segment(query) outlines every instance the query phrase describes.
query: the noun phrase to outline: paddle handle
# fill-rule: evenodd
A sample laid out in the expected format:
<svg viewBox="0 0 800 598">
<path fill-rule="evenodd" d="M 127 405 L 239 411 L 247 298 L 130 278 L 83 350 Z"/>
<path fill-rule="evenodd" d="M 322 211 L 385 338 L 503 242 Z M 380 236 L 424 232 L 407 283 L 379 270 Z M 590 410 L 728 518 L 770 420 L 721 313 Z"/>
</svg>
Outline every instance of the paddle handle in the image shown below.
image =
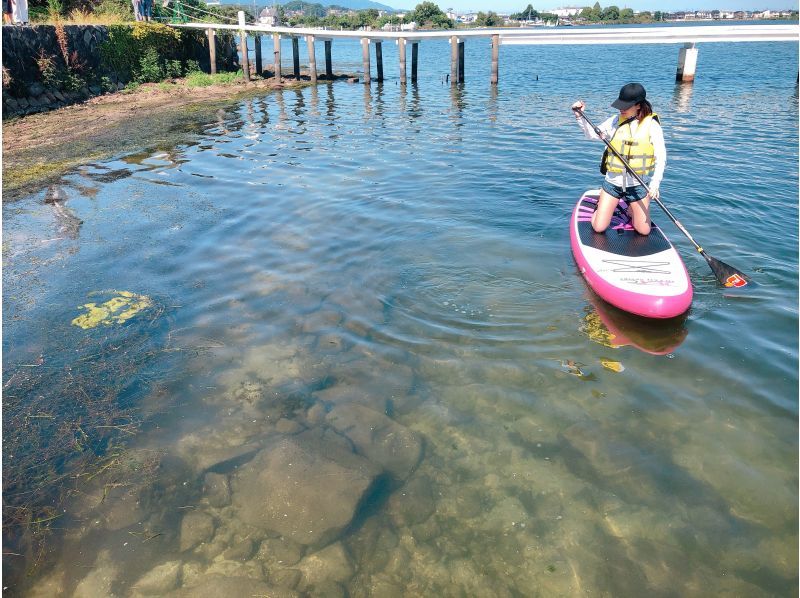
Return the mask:
<svg viewBox="0 0 800 598">
<path fill-rule="evenodd" d="M 642 185 L 650 196 L 659 206 L 670 219 L 691 242 L 699 252 L 705 256 L 704 250 L 694 239 L 681 223 L 657 197 L 653 197 L 648 186 L 640 176 L 636 173 L 625 159 L 610 143 L 602 132 L 584 113 L 581 108 L 573 108 L 573 110 L 583 118 L 593 129 L 598 136 L 612 153 L 619 159 L 628 171 L 637 181 L 641 185 Z"/>
</svg>

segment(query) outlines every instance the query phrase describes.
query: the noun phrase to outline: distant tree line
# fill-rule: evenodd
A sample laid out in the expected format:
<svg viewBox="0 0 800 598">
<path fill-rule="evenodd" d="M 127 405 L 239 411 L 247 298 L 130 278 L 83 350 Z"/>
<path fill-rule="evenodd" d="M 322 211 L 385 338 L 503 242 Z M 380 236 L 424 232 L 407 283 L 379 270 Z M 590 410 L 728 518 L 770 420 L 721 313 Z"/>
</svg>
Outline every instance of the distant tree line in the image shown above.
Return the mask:
<svg viewBox="0 0 800 598">
<path fill-rule="evenodd" d="M 661 14 L 658 10 L 655 15 L 645 11 L 636 16 L 631 8 L 625 8 L 621 9 L 615 5 L 611 5 L 605 8 L 601 7 L 598 1 L 591 7 L 585 7 L 578 15 L 580 19 L 593 23 L 598 22 L 648 22 L 656 20 L 661 20 Z"/>
<path fill-rule="evenodd" d="M 324 6 L 320 4 L 311 4 L 295 0 L 277 7 L 282 21 L 292 26 L 300 25 L 311 26 L 323 26 L 332 28 L 357 29 L 364 27 L 380 28 L 389 23 L 395 25 L 416 22 L 420 28 L 452 28 L 456 25 L 436 4 L 430 1 L 425 1 L 417 5 L 415 9 L 402 17 L 389 13 L 381 14 L 377 9 L 370 9 L 354 11 L 340 6 Z M 295 11 L 303 13 L 287 15 Z"/>
<path fill-rule="evenodd" d="M 417 5 L 415 9 L 401 17 L 392 13 L 381 14 L 377 9 L 355 10 L 335 5 L 326 6 L 319 3 L 310 3 L 299 0 L 292 0 L 277 7 L 282 22 L 292 26 L 299 25 L 340 29 L 381 28 L 388 23 L 398 25 L 414 22 L 422 29 L 434 29 L 453 28 L 457 25 L 432 1 L 426 0 Z M 597 0 L 594 5 L 585 7 L 574 17 L 575 21 L 591 23 L 647 23 L 665 20 L 667 14 L 661 11 L 635 13 L 629 8 L 619 8 L 616 4 L 603 8 Z M 559 16 L 551 13 L 537 11 L 529 4 L 521 11 L 508 16 L 513 21 L 557 21 Z M 504 26 L 504 19 L 494 11 L 482 12 L 477 13 L 475 21 L 466 26 L 491 27 Z"/>
</svg>

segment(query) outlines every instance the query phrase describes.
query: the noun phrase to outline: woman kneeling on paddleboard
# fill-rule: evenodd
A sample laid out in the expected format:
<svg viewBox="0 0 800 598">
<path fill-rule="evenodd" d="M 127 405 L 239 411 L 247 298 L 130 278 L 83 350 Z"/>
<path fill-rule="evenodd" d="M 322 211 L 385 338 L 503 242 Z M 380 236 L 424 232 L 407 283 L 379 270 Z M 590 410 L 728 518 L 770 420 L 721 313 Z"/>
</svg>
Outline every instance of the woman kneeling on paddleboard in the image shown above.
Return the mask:
<svg viewBox="0 0 800 598">
<path fill-rule="evenodd" d="M 598 127 L 605 138 L 619 154 L 623 156 L 630 166 L 648 185 L 650 193 L 628 172 L 624 164 L 611 152 L 606 149 L 601 162 L 600 168 L 605 177 L 596 210 L 592 216 L 591 223 L 594 230 L 599 233 L 604 232 L 609 225 L 614 211 L 620 199 L 626 200 L 635 231 L 647 236 L 650 231 L 649 205 L 651 197 L 659 198 L 659 189 L 666 163 L 666 152 L 662 130 L 659 120 L 646 96 L 645 88 L 640 83 L 628 83 L 621 88 L 618 99 L 610 105 L 620 113 L 607 119 Z M 575 111 L 575 117 L 588 139 L 601 139 L 593 128 Z M 585 103 L 580 100 L 572 104 L 572 109 L 584 111 Z"/>
</svg>

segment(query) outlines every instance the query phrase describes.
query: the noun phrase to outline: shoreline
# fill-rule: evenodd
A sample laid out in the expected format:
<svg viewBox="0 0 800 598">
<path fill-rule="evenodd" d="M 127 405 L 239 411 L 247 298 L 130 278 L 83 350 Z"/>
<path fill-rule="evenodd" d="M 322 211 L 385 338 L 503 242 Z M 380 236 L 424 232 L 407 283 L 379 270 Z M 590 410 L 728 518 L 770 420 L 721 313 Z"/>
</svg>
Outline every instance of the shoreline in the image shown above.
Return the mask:
<svg viewBox="0 0 800 598">
<path fill-rule="evenodd" d="M 123 91 L 91 98 L 85 102 L 9 120 L 3 122 L 2 202 L 8 202 L 38 191 L 78 166 L 130 152 L 173 146 L 190 132 L 199 118 L 245 98 L 257 96 L 279 89 L 297 89 L 313 85 L 308 77 L 284 78 L 280 84 L 270 79 L 189 88 L 182 79 L 166 82 L 143 85 L 132 91 Z M 353 80 L 352 76 L 339 74 L 332 80 Z M 328 83 L 322 78 L 318 83 Z"/>
</svg>

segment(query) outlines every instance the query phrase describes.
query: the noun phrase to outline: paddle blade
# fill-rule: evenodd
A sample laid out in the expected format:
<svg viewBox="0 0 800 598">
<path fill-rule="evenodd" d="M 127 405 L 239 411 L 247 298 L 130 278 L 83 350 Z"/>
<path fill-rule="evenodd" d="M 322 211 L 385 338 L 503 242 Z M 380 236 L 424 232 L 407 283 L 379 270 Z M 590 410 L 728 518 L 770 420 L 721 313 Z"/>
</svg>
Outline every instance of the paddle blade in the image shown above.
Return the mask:
<svg viewBox="0 0 800 598">
<path fill-rule="evenodd" d="M 729 265 L 714 258 L 704 253 L 703 251 L 703 255 L 720 283 L 726 287 L 735 287 L 740 288 L 746 286 L 750 282 L 744 274 Z"/>
</svg>

